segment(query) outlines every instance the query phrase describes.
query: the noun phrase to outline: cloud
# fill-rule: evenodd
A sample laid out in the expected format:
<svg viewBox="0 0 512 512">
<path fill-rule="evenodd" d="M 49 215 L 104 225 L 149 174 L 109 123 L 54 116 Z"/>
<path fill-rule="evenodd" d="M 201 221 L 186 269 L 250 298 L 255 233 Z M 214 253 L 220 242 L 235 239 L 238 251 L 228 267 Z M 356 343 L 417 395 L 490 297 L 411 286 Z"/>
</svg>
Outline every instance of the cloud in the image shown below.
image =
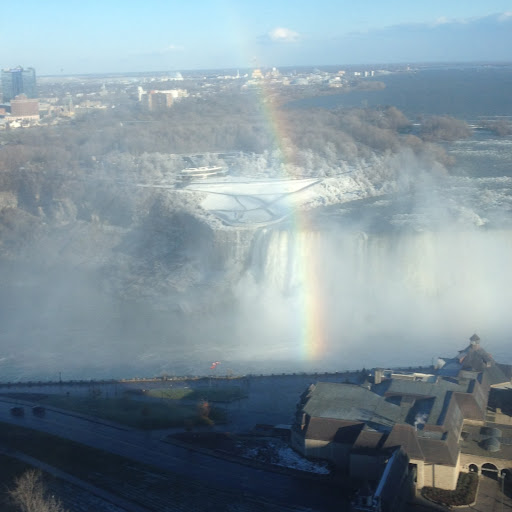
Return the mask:
<svg viewBox="0 0 512 512">
<path fill-rule="evenodd" d="M 453 18 L 443 16 L 424 23 L 404 23 L 356 32 L 341 34 L 335 38 L 307 42 L 309 46 L 298 53 L 296 62 L 301 63 L 315 62 L 319 64 L 337 62 L 344 64 L 424 62 L 473 62 L 477 61 L 502 62 L 510 62 L 510 48 L 512 44 L 512 12 L 507 11 L 477 17 Z"/>
<path fill-rule="evenodd" d="M 434 26 L 438 25 L 442 25 L 445 24 L 450 23 L 450 20 L 447 18 L 443 16 L 441 17 L 439 17 L 433 24 Z"/>
<path fill-rule="evenodd" d="M 161 54 L 174 53 L 172 52 L 183 51 L 184 49 L 185 48 L 181 45 L 170 44 L 161 50 L 160 51 Z"/>
<path fill-rule="evenodd" d="M 298 33 L 290 29 L 282 27 L 278 27 L 271 30 L 268 34 L 268 40 L 279 43 L 293 43 L 298 41 L 300 37 Z"/>
<path fill-rule="evenodd" d="M 435 27 L 444 25 L 449 26 L 460 26 L 467 25 L 468 27 L 477 26 L 483 24 L 490 24 L 502 22 L 512 21 L 512 11 L 507 11 L 509 12 L 498 13 L 482 16 L 466 18 L 449 18 L 442 16 L 437 19 L 432 23 L 421 24 L 414 24 L 418 27 L 423 26 L 427 28 L 430 27 Z M 391 28 L 399 27 L 399 25 Z"/>
</svg>

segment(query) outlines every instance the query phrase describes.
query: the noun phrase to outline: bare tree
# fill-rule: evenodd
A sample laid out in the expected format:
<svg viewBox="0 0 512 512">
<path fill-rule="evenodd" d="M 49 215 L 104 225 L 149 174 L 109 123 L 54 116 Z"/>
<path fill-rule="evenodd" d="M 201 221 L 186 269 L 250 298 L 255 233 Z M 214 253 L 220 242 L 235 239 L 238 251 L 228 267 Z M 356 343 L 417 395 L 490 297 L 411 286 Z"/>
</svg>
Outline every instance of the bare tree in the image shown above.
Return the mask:
<svg viewBox="0 0 512 512">
<path fill-rule="evenodd" d="M 59 500 L 53 496 L 49 495 L 44 485 L 41 472 L 37 470 L 28 470 L 15 480 L 15 487 L 9 491 L 9 495 L 14 504 L 18 507 L 21 512 L 67 512 Z"/>
</svg>

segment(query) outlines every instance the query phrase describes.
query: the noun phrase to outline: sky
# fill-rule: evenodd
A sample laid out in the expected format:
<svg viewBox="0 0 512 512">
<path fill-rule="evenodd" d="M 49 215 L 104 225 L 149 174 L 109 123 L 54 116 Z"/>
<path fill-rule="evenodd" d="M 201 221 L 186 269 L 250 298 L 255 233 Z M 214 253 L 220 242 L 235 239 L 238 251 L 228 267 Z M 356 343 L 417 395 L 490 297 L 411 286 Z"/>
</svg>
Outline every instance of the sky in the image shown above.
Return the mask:
<svg viewBox="0 0 512 512">
<path fill-rule="evenodd" d="M 409 0 L 314 0 L 210 0 L 144 0 L 81 0 L 27 0 L 19 4 L 12 2 L 2 8 L 3 19 L 0 34 L 0 67 L 35 67 L 38 75 L 121 72 L 178 71 L 192 69 L 246 68 L 253 67 L 432 62 L 509 61 L 512 44 L 512 3 L 508 0 L 430 0 L 426 2 L 413 2 Z"/>
</svg>

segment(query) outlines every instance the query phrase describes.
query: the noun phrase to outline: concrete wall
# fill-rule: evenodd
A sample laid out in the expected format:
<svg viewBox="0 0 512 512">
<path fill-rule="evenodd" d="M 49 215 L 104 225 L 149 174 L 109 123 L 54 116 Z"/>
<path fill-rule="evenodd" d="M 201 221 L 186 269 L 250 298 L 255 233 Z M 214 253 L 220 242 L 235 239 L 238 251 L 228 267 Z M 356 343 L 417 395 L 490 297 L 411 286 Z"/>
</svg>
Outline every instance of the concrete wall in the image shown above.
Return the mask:
<svg viewBox="0 0 512 512">
<path fill-rule="evenodd" d="M 324 441 L 305 439 L 305 451 L 304 455 L 309 458 L 315 458 L 327 460 L 332 462 L 339 468 L 346 471 L 349 471 L 350 453 L 351 445 L 344 445 L 328 441 Z"/>
<path fill-rule="evenodd" d="M 423 482 L 424 486 L 429 486 L 443 489 L 452 490 L 456 489 L 459 471 L 459 466 L 448 466 L 424 463 L 424 477 Z"/>
<path fill-rule="evenodd" d="M 424 481 L 425 470 L 424 469 L 424 461 L 422 460 L 414 459 L 410 459 L 410 463 L 415 465 L 416 467 L 416 489 L 420 489 L 425 486 Z"/>
<path fill-rule="evenodd" d="M 294 449 L 301 454 L 305 456 L 305 442 L 302 433 L 298 432 L 292 428 L 290 442 L 293 449 Z"/>
<path fill-rule="evenodd" d="M 478 466 L 478 473 L 481 474 L 483 464 L 492 464 L 497 467 L 498 471 L 505 469 L 510 469 L 512 466 L 512 461 L 507 459 L 502 459 L 490 457 L 484 457 L 475 455 L 467 454 L 461 454 L 460 459 L 460 465 L 461 471 L 469 472 L 469 466 L 472 464 Z"/>
<path fill-rule="evenodd" d="M 495 416 L 493 421 L 496 423 L 503 425 L 512 425 L 512 416 L 510 416 L 501 412 L 501 409 L 498 408 L 494 416 Z"/>
</svg>

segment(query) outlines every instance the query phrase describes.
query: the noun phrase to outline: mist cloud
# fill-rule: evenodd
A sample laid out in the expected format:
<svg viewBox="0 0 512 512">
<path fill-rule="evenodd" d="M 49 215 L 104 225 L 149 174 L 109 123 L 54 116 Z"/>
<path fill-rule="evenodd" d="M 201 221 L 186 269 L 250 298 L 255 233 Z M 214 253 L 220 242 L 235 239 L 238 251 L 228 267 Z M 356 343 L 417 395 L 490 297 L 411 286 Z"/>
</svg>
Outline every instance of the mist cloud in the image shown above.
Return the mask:
<svg viewBox="0 0 512 512">
<path fill-rule="evenodd" d="M 267 37 L 269 41 L 277 43 L 294 43 L 299 41 L 300 37 L 299 33 L 287 28 L 283 27 L 276 27 L 267 34 Z"/>
</svg>

